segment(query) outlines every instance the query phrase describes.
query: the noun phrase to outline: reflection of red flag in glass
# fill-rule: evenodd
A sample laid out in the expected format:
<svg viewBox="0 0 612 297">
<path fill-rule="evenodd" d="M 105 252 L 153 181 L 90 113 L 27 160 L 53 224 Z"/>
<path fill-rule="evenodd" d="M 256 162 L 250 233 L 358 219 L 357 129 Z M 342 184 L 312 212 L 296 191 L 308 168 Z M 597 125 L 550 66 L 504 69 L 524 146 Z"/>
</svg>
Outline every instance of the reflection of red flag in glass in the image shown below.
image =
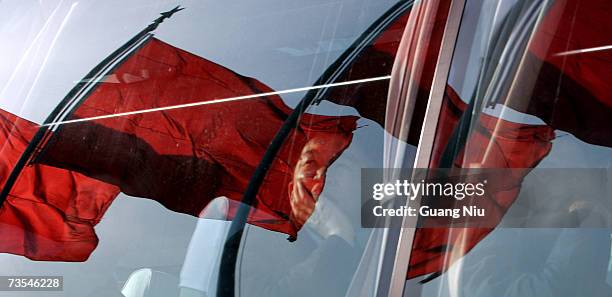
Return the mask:
<svg viewBox="0 0 612 297">
<path fill-rule="evenodd" d="M 361 116 L 372 120 L 389 130 L 394 136 L 399 137 L 413 145 L 417 146 L 424 117 L 442 38 L 451 1 L 444 0 L 426 5 L 415 6 L 398 15 L 363 49 L 352 63 L 340 76 L 339 81 L 346 81 L 391 75 L 394 64 L 398 62 L 408 64 L 399 66 L 393 79 L 398 79 L 398 85 L 403 85 L 405 76 L 412 70 L 418 87 L 415 97 L 408 135 L 400 136 L 400 131 L 390 131 L 398 128 L 384 121 L 393 121 L 395 117 L 401 121 L 408 115 L 404 109 L 409 103 L 403 101 L 406 94 L 392 94 L 391 97 L 397 97 L 398 102 L 388 102 L 389 81 L 379 81 L 353 86 L 336 87 L 330 91 L 329 96 L 325 99 L 335 103 L 355 107 Z M 392 110 L 391 118 L 386 118 L 387 109 Z M 408 23 L 412 13 L 415 21 Z M 405 48 L 400 48 L 400 42 L 405 42 Z M 428 18 L 433 14 L 433 21 Z"/>
<path fill-rule="evenodd" d="M 86 260 L 97 244 L 97 238 L 93 228 L 100 220 L 105 211 L 119 192 L 118 188 L 74 172 L 43 165 L 37 164 L 25 168 L 0 210 L 0 251 L 24 256 L 36 260 L 81 261 Z M 14 166 L 38 128 L 36 124 L 19 118 L 7 112 L 0 110 L 0 183 L 4 184 L 13 166 Z"/>
<path fill-rule="evenodd" d="M 250 178 L 275 134 L 291 111 L 277 95 L 226 102 L 216 102 L 212 100 L 271 92 L 273 91 L 255 79 L 241 76 L 230 70 L 156 39 L 151 39 L 109 75 L 103 83 L 76 108 L 71 119 L 78 119 L 207 101 L 209 104 L 65 124 L 54 135 L 44 150 L 41 161 L 46 164 L 77 171 L 94 178 L 119 186 L 121 191 L 129 195 L 154 199 L 172 210 L 197 216 L 212 198 L 223 196 L 239 201 Z M 257 197 L 249 223 L 288 234 L 294 238 L 301 225 L 295 219 L 289 193 L 290 185 L 301 177 L 312 178 L 309 171 L 323 171 L 350 144 L 357 117 L 339 117 L 305 114 L 274 162 Z M 304 153 L 321 157 L 308 162 L 309 166 L 295 166 Z M 324 179 L 320 175 L 311 188 L 322 189 Z M 294 176 L 294 170 L 304 171 Z M 230 218 L 236 208 L 230 209 Z"/>
<path fill-rule="evenodd" d="M 531 125 L 511 122 L 481 113 L 479 121 L 466 144 L 467 151 L 460 152 L 459 157 L 455 159 L 454 166 L 461 168 L 473 167 L 475 162 L 479 168 L 519 168 L 512 171 L 513 175 L 507 177 L 503 184 L 510 184 L 515 186 L 511 190 L 497 191 L 487 194 L 489 205 L 480 204 L 489 209 L 495 210 L 497 222 L 501 220 L 503 215 L 517 198 L 523 178 L 534 167 L 549 153 L 552 145 L 550 141 L 555 137 L 552 129 L 545 125 Z M 421 228 L 416 231 L 410 262 L 408 274 L 409 278 L 432 273 L 444 271 L 449 265 L 469 251 L 489 233 L 494 229 L 490 228 Z M 432 165 L 435 167 L 441 156 L 444 149 L 466 106 L 451 87 L 447 87 L 438 125 L 437 136 L 433 151 Z"/>
<path fill-rule="evenodd" d="M 254 79 L 241 76 L 223 67 L 152 38 L 114 70 L 75 110 L 70 120 L 189 103 L 209 101 L 210 104 L 66 124 L 55 131 L 33 165 L 25 168 L 0 213 L 0 252 L 9 252 L 40 260 L 84 261 L 95 248 L 97 241 L 93 228 L 119 190 L 127 194 L 155 200 L 172 210 L 197 216 L 212 198 L 224 196 L 238 202 L 265 150 L 291 110 L 277 95 L 236 101 L 212 103 L 213 100 L 273 91 Z M 305 114 L 271 166 L 247 222 L 271 230 L 286 233 L 293 238 L 311 212 L 318 196 L 323 189 L 326 169 L 350 143 L 357 117 L 340 117 Z M 1 154 L 5 179 L 38 127 L 34 124 L 7 114 L 3 120 L 3 131 L 6 143 Z M 228 217 L 232 218 L 239 204 L 231 202 Z M 292 195 L 296 188 L 309 195 Z"/>
<path fill-rule="evenodd" d="M 349 81 L 369 78 L 390 75 L 393 64 L 399 45 L 410 11 L 407 11 L 398 17 L 368 45 L 362 50 L 338 81 Z M 383 126 L 385 125 L 386 100 L 388 91 L 389 81 L 383 80 L 362 84 L 338 87 L 331 89 L 329 96 L 325 99 L 338 104 L 355 107 L 361 116 L 372 120 Z"/>
<path fill-rule="evenodd" d="M 482 114 L 479 122 L 466 144 L 469 151 L 461 152 L 454 165 L 458 167 L 469 167 L 470 163 L 480 163 L 486 152 L 489 156 L 480 166 L 488 168 L 526 168 L 510 171 L 516 175 L 507 177 L 517 185 L 511 191 L 494 193 L 489 197 L 493 207 L 497 208 L 501 217 L 515 200 L 520 190 L 520 184 L 526 174 L 550 151 L 554 128 L 569 132 L 584 141 L 597 145 L 612 146 L 611 122 L 612 114 L 612 98 L 608 90 L 611 83 L 610 62 L 612 58 L 611 50 L 581 51 L 609 45 L 608 33 L 612 30 L 607 14 L 610 1 L 581 1 L 569 0 L 555 2 L 539 25 L 533 37 L 514 91 L 505 104 L 519 111 L 534 115 L 542 119 L 548 126 L 513 123 Z M 467 253 L 490 232 L 491 228 L 437 228 L 417 230 L 410 261 L 408 278 L 444 271 L 452 263 Z M 436 166 L 452 133 L 465 109 L 465 105 L 452 89 L 448 86 L 438 125 L 437 138 L 434 148 L 432 166 Z"/>
<path fill-rule="evenodd" d="M 516 110 L 537 116 L 553 128 L 565 131 L 588 143 L 612 147 L 612 96 L 609 89 L 612 84 L 612 51 L 608 48 L 602 48 L 610 45 L 610 35 L 612 24 L 609 13 L 612 8 L 612 2 L 605 0 L 591 0 L 587 1 L 567 0 L 554 3 L 536 29 L 525 60 L 523 70 L 520 74 L 516 94 L 505 103 Z"/>
</svg>

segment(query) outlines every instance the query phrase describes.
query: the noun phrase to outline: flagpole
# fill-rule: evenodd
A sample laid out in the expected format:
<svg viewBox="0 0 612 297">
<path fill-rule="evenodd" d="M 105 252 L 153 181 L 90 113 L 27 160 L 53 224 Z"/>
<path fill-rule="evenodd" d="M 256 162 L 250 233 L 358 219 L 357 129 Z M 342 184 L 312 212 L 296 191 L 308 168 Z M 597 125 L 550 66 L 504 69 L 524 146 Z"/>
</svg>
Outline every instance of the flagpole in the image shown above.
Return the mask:
<svg viewBox="0 0 612 297">
<path fill-rule="evenodd" d="M 102 76 L 110 71 L 121 61 L 126 58 L 126 55 L 132 52 L 148 38 L 152 37 L 152 33 L 164 20 L 169 18 L 175 13 L 184 9 L 177 5 L 176 7 L 168 11 L 161 13 L 159 17 L 119 48 L 113 52 L 96 66 L 78 83 L 74 86 L 47 117 L 44 122 L 37 131 L 22 154 L 8 177 L 6 182 L 0 192 L 0 210 L 22 171 L 34 157 L 40 144 L 44 144 L 49 136 L 49 132 L 57 127 L 49 124 L 56 122 L 58 118 L 67 117 L 78 103 L 79 99 L 87 97 L 95 88 Z"/>
<path fill-rule="evenodd" d="M 235 297 L 235 277 L 237 260 L 242 237 L 252 205 L 266 175 L 283 144 L 291 132 L 297 125 L 301 116 L 309 106 L 320 101 L 327 92 L 327 88 L 308 91 L 283 124 L 268 147 L 250 180 L 242 198 L 241 203 L 232 221 L 223 249 L 221 257 L 217 287 L 217 297 Z M 408 10 L 414 1 L 401 1 L 396 4 L 377 20 L 344 52 L 330 65 L 313 85 L 323 85 L 332 83 L 346 70 L 357 57 L 359 53 L 373 41 L 375 37 L 398 17 Z"/>
</svg>

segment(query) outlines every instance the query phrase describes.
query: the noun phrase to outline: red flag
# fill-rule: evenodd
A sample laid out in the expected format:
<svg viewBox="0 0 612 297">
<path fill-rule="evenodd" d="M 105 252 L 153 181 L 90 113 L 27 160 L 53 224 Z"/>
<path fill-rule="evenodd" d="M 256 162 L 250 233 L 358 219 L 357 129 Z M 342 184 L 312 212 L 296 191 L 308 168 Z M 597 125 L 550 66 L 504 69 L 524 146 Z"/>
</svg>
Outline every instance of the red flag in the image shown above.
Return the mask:
<svg viewBox="0 0 612 297">
<path fill-rule="evenodd" d="M 338 81 L 348 81 L 390 75 L 401 38 L 411 10 L 409 10 L 400 15 L 369 44 L 361 51 L 356 59 L 342 75 Z M 331 90 L 327 100 L 338 104 L 355 107 L 361 116 L 371 119 L 384 127 L 385 123 L 385 119 L 386 105 L 389 82 L 385 80 L 355 85 L 337 87 Z"/>
<path fill-rule="evenodd" d="M 612 2 L 604 0 L 581 1 L 575 0 L 567 0 L 554 3 L 538 26 L 529 46 L 529 50 L 517 80 L 517 91 L 505 104 L 519 111 L 537 116 L 553 128 L 565 131 L 588 143 L 612 147 L 612 96 L 609 89 L 612 84 L 612 51 L 608 48 L 610 44 L 609 34 L 612 30 L 612 24 L 609 13 L 612 8 Z"/>
<path fill-rule="evenodd" d="M 270 88 L 254 79 L 242 76 L 221 66 L 156 39 L 151 39 L 123 63 L 78 106 L 70 119 L 82 119 L 131 112 L 135 114 L 65 124 L 55 133 L 38 160 L 46 164 L 76 171 L 120 187 L 121 191 L 129 195 L 153 199 L 172 210 L 197 216 L 212 198 L 224 196 L 236 201 L 240 200 L 250 178 L 272 139 L 292 110 L 276 95 L 235 101 L 215 102 L 215 100 L 271 92 Z M 248 223 L 296 237 L 298 231 L 310 213 L 323 187 L 326 169 L 350 143 L 357 117 L 339 117 L 305 114 L 274 162 L 258 194 Z M 200 104 L 184 108 L 146 112 L 151 109 L 194 103 Z M 232 204 L 231 218 L 237 204 Z"/>
<path fill-rule="evenodd" d="M 503 190 L 487 192 L 487 203 L 481 205 L 488 209 L 489 219 L 499 222 L 518 196 L 522 180 L 550 151 L 554 134 L 553 130 L 545 125 L 531 125 L 512 122 L 490 116 L 482 113 L 478 122 L 464 147 L 469 149 L 460 152 L 454 163 L 456 168 L 518 168 L 511 171 L 513 175 L 505 177 L 504 186 L 511 185 Z M 408 278 L 444 271 L 455 261 L 467 253 L 487 235 L 491 232 L 494 228 L 421 228 L 416 231 L 409 267 Z M 438 125 L 437 136 L 433 150 L 432 167 L 436 167 L 453 130 L 457 125 L 462 113 L 466 108 L 466 104 L 462 101 L 451 87 L 447 87 Z"/>
<path fill-rule="evenodd" d="M 75 172 L 38 164 L 25 168 L 0 210 L 0 252 L 22 255 L 34 260 L 79 261 L 85 261 L 97 245 L 98 240 L 93 228 L 101 219 L 105 211 L 119 192 L 117 187 L 90 178 Z M 4 184 L 13 167 L 38 129 L 37 125 L 0 109 L 0 143 L 4 143 L 0 149 L 0 184 Z"/>
</svg>

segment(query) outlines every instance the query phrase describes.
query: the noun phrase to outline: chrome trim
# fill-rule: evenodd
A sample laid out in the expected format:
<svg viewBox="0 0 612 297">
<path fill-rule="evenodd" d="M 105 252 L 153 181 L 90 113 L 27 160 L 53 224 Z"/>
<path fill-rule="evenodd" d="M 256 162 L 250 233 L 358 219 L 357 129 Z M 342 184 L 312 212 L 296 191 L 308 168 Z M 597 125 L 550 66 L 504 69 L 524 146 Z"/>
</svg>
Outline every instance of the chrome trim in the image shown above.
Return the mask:
<svg viewBox="0 0 612 297">
<path fill-rule="evenodd" d="M 431 92 L 429 98 L 414 165 L 415 168 L 428 168 L 442 102 L 457 37 L 465 3 L 465 0 L 453 0 L 449 9 L 447 21 L 433 80 Z M 379 277 L 390 274 L 390 279 L 387 287 L 382 281 L 376 296 L 401 297 L 404 291 L 406 281 L 406 277 L 413 239 L 416 228 L 401 228 L 397 235 L 389 237 L 385 243 L 386 247 L 383 253 L 383 262 Z M 416 218 L 405 217 L 402 222 L 402 227 L 411 223 L 415 224 Z M 407 102 L 412 102 L 416 98 L 408 98 Z M 394 261 L 384 261 L 390 259 Z"/>
</svg>

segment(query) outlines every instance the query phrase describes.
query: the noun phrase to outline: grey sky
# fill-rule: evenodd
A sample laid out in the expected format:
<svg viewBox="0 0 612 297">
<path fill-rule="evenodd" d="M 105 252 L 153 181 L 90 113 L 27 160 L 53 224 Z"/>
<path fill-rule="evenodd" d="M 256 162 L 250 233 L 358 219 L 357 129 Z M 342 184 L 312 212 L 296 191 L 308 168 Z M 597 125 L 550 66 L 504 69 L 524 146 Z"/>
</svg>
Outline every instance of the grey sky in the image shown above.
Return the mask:
<svg viewBox="0 0 612 297">
<path fill-rule="evenodd" d="M 162 24 L 156 32 L 157 37 L 173 45 L 216 62 L 245 75 L 254 77 L 278 90 L 309 86 L 327 65 L 378 16 L 384 12 L 394 1 L 341 0 L 331 1 L 288 1 L 284 0 L 250 1 L 124 1 L 117 0 L 91 1 L 47 0 L 41 1 L 5 0 L 0 3 L 0 38 L 4 40 L 0 53 L 0 107 L 37 122 L 44 120 L 45 116 L 84 75 L 105 57 L 156 18 L 158 13 L 180 4 L 187 8 Z M 296 96 L 284 96 L 289 100 L 295 100 Z"/>
</svg>

